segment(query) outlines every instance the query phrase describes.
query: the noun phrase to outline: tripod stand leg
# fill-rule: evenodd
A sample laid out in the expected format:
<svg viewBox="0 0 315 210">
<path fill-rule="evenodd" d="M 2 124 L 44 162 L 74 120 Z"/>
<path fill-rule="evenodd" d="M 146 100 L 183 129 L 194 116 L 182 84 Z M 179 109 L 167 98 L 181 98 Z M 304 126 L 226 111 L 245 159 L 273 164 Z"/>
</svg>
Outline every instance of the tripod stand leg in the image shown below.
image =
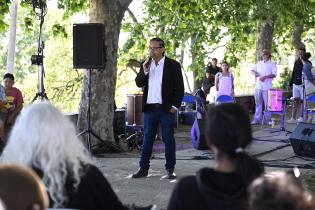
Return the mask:
<svg viewBox="0 0 315 210">
<path fill-rule="evenodd" d="M 87 137 L 87 141 L 86 144 L 87 142 L 87 147 L 88 151 L 91 151 L 91 146 L 90 135 L 90 131 L 89 130 L 85 130 L 83 131 L 76 136 L 82 136 L 86 134 L 88 135 Z"/>
</svg>

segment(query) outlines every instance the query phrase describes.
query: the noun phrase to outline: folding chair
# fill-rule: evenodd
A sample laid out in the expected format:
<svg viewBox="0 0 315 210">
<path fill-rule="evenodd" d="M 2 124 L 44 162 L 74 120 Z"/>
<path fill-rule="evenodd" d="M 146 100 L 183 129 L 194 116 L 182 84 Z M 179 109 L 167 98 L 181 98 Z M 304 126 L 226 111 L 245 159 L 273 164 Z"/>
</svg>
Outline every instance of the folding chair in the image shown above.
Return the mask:
<svg viewBox="0 0 315 210">
<path fill-rule="evenodd" d="M 228 95 L 219 95 L 221 96 L 217 97 L 216 101 L 216 105 L 218 105 L 224 103 L 233 103 L 235 102 L 233 97 Z"/>
<path fill-rule="evenodd" d="M 290 131 L 286 130 L 286 100 L 282 97 L 281 101 L 282 105 L 282 110 L 280 111 L 272 111 L 268 110 L 268 106 L 267 105 L 267 110 L 264 110 L 263 113 L 261 124 L 261 129 L 263 128 L 265 119 L 266 119 L 265 115 L 270 115 L 268 116 L 275 115 L 280 115 L 281 117 L 281 124 L 279 130 L 271 131 L 270 133 L 278 132 L 280 131 L 284 131 L 287 133 L 285 134 L 291 133 Z"/>
<path fill-rule="evenodd" d="M 193 125 L 196 115 L 197 111 L 196 112 L 197 106 L 196 101 L 196 97 L 192 95 L 185 95 L 182 100 L 182 107 L 186 107 L 183 109 L 179 109 L 177 113 L 178 115 L 178 119 L 181 123 Z"/>
</svg>

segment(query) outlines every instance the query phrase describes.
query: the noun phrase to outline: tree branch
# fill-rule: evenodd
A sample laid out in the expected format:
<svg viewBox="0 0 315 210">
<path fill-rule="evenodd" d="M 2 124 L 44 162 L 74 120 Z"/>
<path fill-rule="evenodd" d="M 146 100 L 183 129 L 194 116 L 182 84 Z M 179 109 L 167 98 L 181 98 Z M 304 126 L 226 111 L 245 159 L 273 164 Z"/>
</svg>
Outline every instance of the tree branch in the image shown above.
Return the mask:
<svg viewBox="0 0 315 210">
<path fill-rule="evenodd" d="M 133 12 L 128 8 L 127 11 L 131 18 L 132 18 L 133 22 L 138 24 L 138 22 Z"/>
</svg>

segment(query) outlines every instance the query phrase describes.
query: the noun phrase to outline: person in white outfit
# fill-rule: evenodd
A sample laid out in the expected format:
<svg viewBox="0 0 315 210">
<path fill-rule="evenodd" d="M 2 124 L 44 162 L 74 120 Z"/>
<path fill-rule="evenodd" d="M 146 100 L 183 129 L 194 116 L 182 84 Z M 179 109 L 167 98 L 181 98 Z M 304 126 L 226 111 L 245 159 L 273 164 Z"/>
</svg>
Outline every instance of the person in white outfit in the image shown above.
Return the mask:
<svg viewBox="0 0 315 210">
<path fill-rule="evenodd" d="M 276 64 L 271 61 L 271 54 L 269 50 L 268 49 L 264 49 L 262 53 L 262 60 L 260 61 L 252 68 L 251 73 L 255 75 L 256 79 L 256 83 L 255 98 L 256 109 L 254 118 L 251 123 L 252 124 L 259 124 L 261 120 L 262 116 L 262 108 L 264 102 L 265 111 L 266 109 L 267 111 L 268 100 L 267 102 L 268 96 L 268 90 L 273 88 L 272 87 L 272 82 L 273 78 L 275 78 L 277 74 L 277 68 Z M 266 120 L 270 125 L 270 114 L 266 113 L 265 116 Z"/>
<path fill-rule="evenodd" d="M 215 76 L 215 82 L 216 92 L 217 90 L 216 98 L 217 98 L 222 95 L 228 95 L 233 97 L 234 95 L 234 79 L 233 75 L 229 70 L 229 64 L 225 61 L 223 61 L 221 65 L 221 72 L 218 72 Z"/>
</svg>

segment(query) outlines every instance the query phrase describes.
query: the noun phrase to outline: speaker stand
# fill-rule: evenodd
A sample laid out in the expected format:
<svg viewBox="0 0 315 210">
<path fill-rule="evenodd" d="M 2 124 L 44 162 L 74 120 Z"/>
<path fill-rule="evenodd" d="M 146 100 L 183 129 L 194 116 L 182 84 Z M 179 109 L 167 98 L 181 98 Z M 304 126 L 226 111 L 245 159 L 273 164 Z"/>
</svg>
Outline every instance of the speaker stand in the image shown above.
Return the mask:
<svg viewBox="0 0 315 210">
<path fill-rule="evenodd" d="M 89 152 L 93 152 L 90 150 L 92 149 L 91 140 L 91 135 L 95 137 L 100 143 L 105 145 L 106 144 L 105 140 L 101 139 L 101 137 L 94 133 L 94 132 L 91 127 L 90 113 L 91 107 L 90 103 L 91 99 L 91 73 L 92 69 L 87 69 L 88 73 L 88 104 L 86 116 L 87 118 L 87 127 L 85 130 L 78 134 L 78 136 L 82 136 L 86 134 L 87 134 L 87 147 Z"/>
<path fill-rule="evenodd" d="M 44 81 L 45 73 L 43 63 L 42 61 L 41 65 L 38 77 L 39 77 L 38 81 L 39 81 L 38 87 L 38 91 L 35 96 L 32 100 L 32 103 L 39 98 L 41 100 L 49 100 L 46 94 L 44 86 Z"/>
</svg>

